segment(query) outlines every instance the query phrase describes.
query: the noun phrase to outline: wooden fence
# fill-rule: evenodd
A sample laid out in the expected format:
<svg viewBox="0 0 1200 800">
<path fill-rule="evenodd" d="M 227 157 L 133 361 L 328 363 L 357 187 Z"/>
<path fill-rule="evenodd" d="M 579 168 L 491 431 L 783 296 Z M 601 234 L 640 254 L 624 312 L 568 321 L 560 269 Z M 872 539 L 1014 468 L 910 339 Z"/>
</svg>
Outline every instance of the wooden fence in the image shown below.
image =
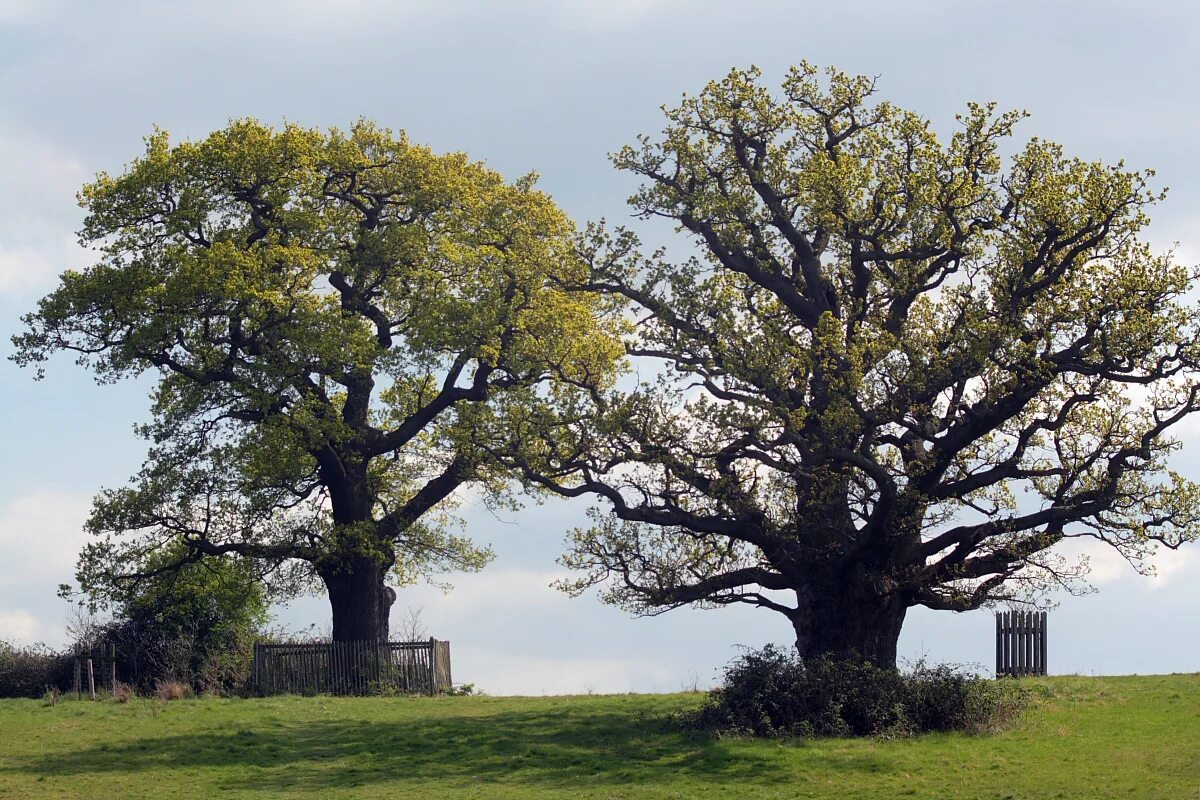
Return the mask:
<svg viewBox="0 0 1200 800">
<path fill-rule="evenodd" d="M 1025 611 L 996 612 L 996 676 L 1047 675 L 1047 612 Z"/>
<path fill-rule="evenodd" d="M 411 642 L 375 642 L 365 641 L 298 644 L 255 644 L 252 676 L 258 694 L 322 694 L 355 695 L 396 693 L 409 694 L 423 693 L 432 695 L 451 688 L 450 643 L 431 638 L 427 641 Z"/>
<path fill-rule="evenodd" d="M 73 692 L 78 699 L 82 699 L 85 694 L 94 700 L 98 692 L 115 693 L 117 684 L 117 653 L 115 643 L 102 643 L 94 651 L 81 653 L 74 659 L 73 670 Z"/>
</svg>

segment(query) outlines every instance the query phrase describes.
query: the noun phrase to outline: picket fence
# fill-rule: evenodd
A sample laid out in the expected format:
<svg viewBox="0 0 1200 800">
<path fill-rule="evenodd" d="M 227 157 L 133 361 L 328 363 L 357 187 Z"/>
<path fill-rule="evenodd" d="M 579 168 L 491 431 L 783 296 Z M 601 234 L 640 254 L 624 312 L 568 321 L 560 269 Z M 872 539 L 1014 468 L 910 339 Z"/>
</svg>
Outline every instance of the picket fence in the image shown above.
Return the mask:
<svg viewBox="0 0 1200 800">
<path fill-rule="evenodd" d="M 312 643 L 256 644 L 254 649 L 253 680 L 258 694 L 333 694 L 338 695 L 397 694 L 435 694 L 451 689 L 450 643 L 431 638 L 427 641 L 409 642 L 379 642 L 367 641 Z"/>
</svg>

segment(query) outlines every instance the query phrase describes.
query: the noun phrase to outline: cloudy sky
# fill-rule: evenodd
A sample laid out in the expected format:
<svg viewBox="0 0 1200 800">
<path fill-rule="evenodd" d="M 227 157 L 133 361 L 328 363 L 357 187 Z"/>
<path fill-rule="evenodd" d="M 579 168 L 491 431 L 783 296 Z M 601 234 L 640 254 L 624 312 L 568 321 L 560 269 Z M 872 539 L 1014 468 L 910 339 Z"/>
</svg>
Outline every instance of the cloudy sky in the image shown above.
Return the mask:
<svg viewBox="0 0 1200 800">
<path fill-rule="evenodd" d="M 926 115 L 944 132 L 969 99 L 1030 110 L 1022 133 L 1057 140 L 1075 155 L 1154 168 L 1171 193 L 1155 213 L 1150 240 L 1188 263 L 1200 262 L 1200 91 L 1200 12 L 1192 2 L 973 2 L 940 0 L 824 3 L 640 0 L 468 2 L 269 0 L 59 2 L 55 0 L 0 0 L 0 357 L 11 353 L 9 337 L 63 268 L 89 263 L 72 235 L 81 220 L 73 195 L 97 170 L 119 171 L 156 124 L 180 138 L 201 137 L 237 116 L 340 127 L 367 116 L 440 150 L 464 150 L 512 177 L 537 169 L 543 185 L 576 220 L 625 220 L 632 179 L 611 169 L 605 154 L 662 125 L 659 108 L 736 66 L 758 64 L 772 81 L 800 59 L 880 77 L 881 96 Z M 482 574 L 454 577 L 452 594 L 421 586 L 402 592 L 396 613 L 419 608 L 428 631 L 453 643 L 455 677 L 496 693 L 667 691 L 712 682 L 716 668 L 737 653 L 734 646 L 788 641 L 788 625 L 775 614 L 750 609 L 680 610 L 652 619 L 633 619 L 588 597 L 571 600 L 550 589 L 564 531 L 581 522 L 586 503 L 553 501 L 498 518 L 477 507 L 466 512 L 470 533 L 495 547 L 497 561 Z M 98 387 L 70 359 L 60 358 L 40 383 L 4 359 L 0 367 L 0 637 L 61 643 L 68 609 L 54 589 L 70 577 L 91 495 L 100 487 L 120 485 L 137 469 L 145 448 L 130 427 L 147 416 L 146 381 Z M 1112 553 L 1092 551 L 1094 595 L 1062 600 L 1051 618 L 1050 657 L 1052 671 L 1111 674 L 1200 670 L 1200 546 L 1162 557 L 1157 578 L 1139 578 Z M 992 652 L 990 612 L 953 615 L 915 610 L 900 641 L 904 657 L 988 665 Z M 292 626 L 329 624 L 325 599 L 313 597 L 281 610 L 279 619 Z M 1200 425 L 1190 426 L 1178 464 L 1200 478 Z"/>
</svg>

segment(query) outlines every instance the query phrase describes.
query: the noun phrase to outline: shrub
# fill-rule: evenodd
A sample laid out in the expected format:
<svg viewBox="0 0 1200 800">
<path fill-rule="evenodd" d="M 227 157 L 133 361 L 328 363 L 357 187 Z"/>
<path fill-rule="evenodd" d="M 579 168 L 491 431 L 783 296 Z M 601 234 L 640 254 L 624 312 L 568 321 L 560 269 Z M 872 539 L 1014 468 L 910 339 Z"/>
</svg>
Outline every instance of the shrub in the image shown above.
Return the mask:
<svg viewBox="0 0 1200 800">
<path fill-rule="evenodd" d="M 158 682 L 155 689 L 155 695 L 158 699 L 166 701 L 182 700 L 192 696 L 192 691 L 191 687 L 182 682 L 174 680 L 164 680 Z"/>
<path fill-rule="evenodd" d="M 112 693 L 113 701 L 120 703 L 127 703 L 136 696 L 136 692 L 133 686 L 127 683 L 118 681 L 114 687 Z"/>
<path fill-rule="evenodd" d="M 0 639 L 0 697 L 40 698 L 50 689 L 64 689 L 70 686 L 73 679 L 73 658 L 68 654 L 56 651 L 42 644 L 30 646 L 19 646 Z"/>
<path fill-rule="evenodd" d="M 87 652 L 115 644 L 118 654 L 120 677 L 133 684 L 137 692 L 153 695 L 162 681 L 186 683 L 193 693 L 220 695 L 243 692 L 250 676 L 254 641 L 267 616 L 268 603 L 265 590 L 246 561 L 216 558 L 186 564 L 173 572 L 166 572 L 92 599 L 95 604 L 109 608 L 113 617 L 105 622 L 75 623 L 78 651 Z M 147 559 L 146 569 L 157 568 L 180 556 L 178 549 L 169 548 Z"/>
<path fill-rule="evenodd" d="M 779 737 L 812 736 L 908 735 L 932 731 L 992 729 L 1012 717 L 1023 705 L 1026 692 L 1012 682 L 996 682 L 946 666 L 927 667 L 921 662 L 908 672 L 876 666 L 868 662 L 815 659 L 804 660 L 770 645 L 759 651 L 749 651 L 726 667 L 723 686 L 711 692 L 702 708 L 688 719 L 689 724 L 721 734 Z"/>
</svg>

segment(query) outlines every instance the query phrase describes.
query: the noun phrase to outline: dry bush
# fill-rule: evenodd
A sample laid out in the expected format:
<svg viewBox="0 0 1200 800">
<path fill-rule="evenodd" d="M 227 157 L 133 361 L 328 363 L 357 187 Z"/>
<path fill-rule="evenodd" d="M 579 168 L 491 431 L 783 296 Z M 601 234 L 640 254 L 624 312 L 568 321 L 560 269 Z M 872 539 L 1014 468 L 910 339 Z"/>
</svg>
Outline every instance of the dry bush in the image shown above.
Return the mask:
<svg viewBox="0 0 1200 800">
<path fill-rule="evenodd" d="M 181 700 L 190 697 L 192 693 L 191 687 L 184 683 L 174 680 L 159 681 L 156 687 L 155 695 L 158 699 L 166 701 Z"/>
<path fill-rule="evenodd" d="M 422 620 L 422 608 L 414 608 L 408 607 L 399 616 L 393 611 L 390 633 L 390 638 L 394 641 L 412 642 L 429 640 L 429 633 Z"/>
<path fill-rule="evenodd" d="M 126 703 L 136 696 L 136 691 L 132 685 L 122 682 L 117 682 L 113 689 L 112 696 L 114 701 L 120 703 Z"/>
</svg>

